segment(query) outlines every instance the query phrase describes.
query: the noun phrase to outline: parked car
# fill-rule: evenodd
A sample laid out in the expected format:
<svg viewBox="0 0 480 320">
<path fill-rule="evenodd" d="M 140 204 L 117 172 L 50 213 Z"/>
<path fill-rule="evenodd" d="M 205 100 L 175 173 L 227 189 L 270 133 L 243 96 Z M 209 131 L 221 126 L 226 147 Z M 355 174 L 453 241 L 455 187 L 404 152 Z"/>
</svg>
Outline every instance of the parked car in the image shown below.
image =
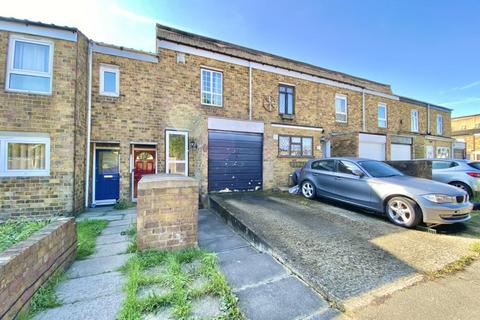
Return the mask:
<svg viewBox="0 0 480 320">
<path fill-rule="evenodd" d="M 318 196 L 333 199 L 368 209 L 386 215 L 390 221 L 397 225 L 408 227 L 413 227 L 422 222 L 434 225 L 468 221 L 473 207 L 465 191 L 449 185 L 430 180 L 407 176 L 396 169 L 383 162 L 360 158 L 327 158 L 308 161 L 302 169 L 299 180 L 300 186 L 300 191 L 304 197 L 312 199 Z"/>
<path fill-rule="evenodd" d="M 432 179 L 441 182 L 449 184 L 465 190 L 472 199 L 475 192 L 480 192 L 480 161 L 462 160 L 434 159 L 432 162 Z"/>
</svg>

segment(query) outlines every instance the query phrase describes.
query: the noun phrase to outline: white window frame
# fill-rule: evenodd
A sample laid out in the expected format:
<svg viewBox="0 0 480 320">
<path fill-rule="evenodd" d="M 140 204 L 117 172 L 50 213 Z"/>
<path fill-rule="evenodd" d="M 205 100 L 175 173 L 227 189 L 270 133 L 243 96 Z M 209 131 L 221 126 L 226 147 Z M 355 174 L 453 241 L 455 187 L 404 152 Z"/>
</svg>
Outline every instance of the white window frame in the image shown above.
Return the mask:
<svg viewBox="0 0 480 320">
<path fill-rule="evenodd" d="M 347 123 L 348 121 L 348 100 L 346 95 L 338 94 L 336 94 L 335 97 L 335 121 L 339 123 Z M 337 112 L 337 108 L 336 101 L 338 99 L 340 99 L 345 101 L 345 112 Z M 345 115 L 345 121 L 337 119 L 337 114 L 340 115 Z"/>
<path fill-rule="evenodd" d="M 411 115 L 410 121 L 411 127 L 411 132 L 419 132 L 419 115 L 418 110 L 411 110 L 410 116 Z"/>
<path fill-rule="evenodd" d="M 438 146 L 437 148 L 436 146 L 436 151 L 435 158 L 444 159 L 450 159 L 451 157 L 450 151 L 450 147 L 442 146 Z M 441 153 L 446 153 L 447 155 L 448 156 L 444 158 L 440 157 L 439 156 L 439 152 L 444 151 Z"/>
<path fill-rule="evenodd" d="M 210 69 L 206 68 L 201 68 L 200 71 L 200 104 L 205 105 L 219 107 L 223 107 L 223 94 L 224 90 L 223 81 L 223 72 L 219 70 Z M 213 96 L 218 94 L 213 93 L 213 74 L 216 73 L 220 74 L 221 78 L 221 88 L 222 88 L 220 96 L 221 98 L 221 103 L 219 104 L 214 104 L 213 101 L 214 101 Z M 207 92 L 203 90 L 203 72 L 205 71 L 210 73 L 210 88 L 211 90 Z M 212 95 L 212 103 L 207 103 L 203 102 L 203 93 L 207 93 Z"/>
<path fill-rule="evenodd" d="M 443 116 L 441 115 L 437 115 L 436 127 L 436 131 L 437 135 L 443 135 Z"/>
<path fill-rule="evenodd" d="M 388 112 L 387 105 L 384 103 L 379 103 L 377 107 L 377 124 L 379 128 L 387 128 L 388 126 L 388 119 L 387 110 Z M 384 108 L 385 110 L 385 118 L 380 118 L 380 115 L 379 110 L 380 108 Z M 380 125 L 380 121 L 385 121 L 385 125 Z"/>
<path fill-rule="evenodd" d="M 29 133 L 7 132 L 0 132 L 0 177 L 18 177 L 41 176 L 50 176 L 50 138 L 48 135 L 40 133 Z M 41 144 L 45 144 L 45 168 L 36 170 L 8 170 L 8 143 L 20 143 Z"/>
<path fill-rule="evenodd" d="M 100 95 L 107 96 L 115 97 L 119 97 L 120 79 L 120 71 L 118 66 L 113 65 L 101 64 L 100 67 L 100 87 L 99 85 L 100 91 Z M 107 72 L 115 73 L 115 92 L 105 91 L 104 88 L 104 73 Z"/>
<path fill-rule="evenodd" d="M 16 35 L 11 35 L 9 40 L 9 44 L 7 58 L 7 63 L 5 85 L 5 90 L 11 92 L 18 92 L 38 94 L 45 95 L 51 95 L 52 91 L 53 67 L 53 62 L 54 42 L 46 40 L 41 40 L 34 38 Z M 34 70 L 16 69 L 14 67 L 14 55 L 16 43 L 17 41 L 50 46 L 49 47 L 49 68 L 48 72 L 32 71 Z M 14 74 L 49 78 L 49 90 L 47 91 L 26 90 L 20 89 L 10 88 L 10 74 Z"/>
<path fill-rule="evenodd" d="M 169 164 L 172 163 L 184 163 L 185 165 L 185 171 L 183 175 L 188 176 L 189 154 L 188 155 L 189 139 L 188 141 L 189 136 L 187 131 L 166 130 L 165 135 L 166 133 L 166 154 L 165 163 L 166 161 L 165 171 L 168 175 Z M 170 135 L 181 135 L 185 136 L 185 160 L 179 160 L 171 161 L 169 160 L 170 156 L 169 152 L 170 142 Z"/>
</svg>

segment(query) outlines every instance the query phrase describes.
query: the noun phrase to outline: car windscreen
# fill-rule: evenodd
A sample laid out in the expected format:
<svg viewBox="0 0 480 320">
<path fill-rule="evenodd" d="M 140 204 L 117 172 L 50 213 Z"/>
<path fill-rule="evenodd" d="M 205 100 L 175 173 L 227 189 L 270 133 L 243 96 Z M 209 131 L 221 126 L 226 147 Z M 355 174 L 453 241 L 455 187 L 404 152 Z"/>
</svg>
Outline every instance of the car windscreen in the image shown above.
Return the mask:
<svg viewBox="0 0 480 320">
<path fill-rule="evenodd" d="M 475 169 L 480 170 L 480 162 L 472 162 L 468 163 L 469 166 Z"/>
<path fill-rule="evenodd" d="M 403 175 L 401 172 L 394 168 L 382 162 L 378 161 L 370 160 L 366 160 L 368 161 L 361 161 L 357 163 L 373 177 L 385 177 L 398 176 Z"/>
</svg>

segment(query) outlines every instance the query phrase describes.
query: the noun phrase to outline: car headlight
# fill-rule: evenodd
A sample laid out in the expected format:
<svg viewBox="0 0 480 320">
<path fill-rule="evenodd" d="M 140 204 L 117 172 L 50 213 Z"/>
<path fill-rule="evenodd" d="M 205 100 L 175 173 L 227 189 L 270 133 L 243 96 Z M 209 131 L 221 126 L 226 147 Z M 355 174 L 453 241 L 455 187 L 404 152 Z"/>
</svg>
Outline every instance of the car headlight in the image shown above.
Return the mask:
<svg viewBox="0 0 480 320">
<path fill-rule="evenodd" d="M 456 203 L 456 197 L 442 194 L 426 194 L 428 195 L 424 195 L 423 197 L 428 200 L 435 203 Z"/>
</svg>

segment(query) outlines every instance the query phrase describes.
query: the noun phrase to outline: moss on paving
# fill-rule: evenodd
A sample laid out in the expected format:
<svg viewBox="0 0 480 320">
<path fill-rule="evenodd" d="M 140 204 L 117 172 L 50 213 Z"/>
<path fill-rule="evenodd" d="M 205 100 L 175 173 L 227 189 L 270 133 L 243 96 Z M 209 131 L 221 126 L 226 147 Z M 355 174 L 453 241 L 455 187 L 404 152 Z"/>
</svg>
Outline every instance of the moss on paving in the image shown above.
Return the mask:
<svg viewBox="0 0 480 320">
<path fill-rule="evenodd" d="M 0 252 L 5 250 L 19 242 L 20 242 L 26 239 L 35 232 L 39 230 L 45 226 L 50 223 L 50 220 L 41 220 L 22 219 L 18 220 L 10 220 L 0 223 Z"/>
<path fill-rule="evenodd" d="M 94 253 L 95 249 L 96 242 L 96 238 L 99 236 L 103 229 L 107 226 L 109 222 L 105 220 L 86 220 L 77 222 L 77 260 L 81 260 L 85 258 Z"/>
<path fill-rule="evenodd" d="M 123 210 L 131 208 L 136 207 L 136 203 L 134 202 L 122 199 L 115 204 L 113 208 L 117 210 Z"/>
<path fill-rule="evenodd" d="M 176 319 L 189 319 L 192 315 L 192 301 L 198 298 L 210 296 L 217 297 L 223 302 L 218 319 L 245 319 L 240 311 L 235 297 L 223 276 L 219 271 L 215 255 L 199 249 L 189 249 L 181 251 L 153 251 L 137 252 L 126 264 L 123 269 L 127 276 L 125 289 L 127 296 L 118 317 L 120 319 L 129 320 L 140 319 L 146 315 L 168 309 Z M 148 286 L 154 284 L 169 288 L 168 293 L 162 296 L 150 295 L 140 298 L 137 293 L 142 286 Z M 191 285 L 198 277 L 207 279 L 205 285 L 199 288 Z M 153 273 L 146 271 L 156 267 L 163 267 L 164 272 Z M 197 268 L 189 268 L 185 266 L 197 265 Z"/>
</svg>

